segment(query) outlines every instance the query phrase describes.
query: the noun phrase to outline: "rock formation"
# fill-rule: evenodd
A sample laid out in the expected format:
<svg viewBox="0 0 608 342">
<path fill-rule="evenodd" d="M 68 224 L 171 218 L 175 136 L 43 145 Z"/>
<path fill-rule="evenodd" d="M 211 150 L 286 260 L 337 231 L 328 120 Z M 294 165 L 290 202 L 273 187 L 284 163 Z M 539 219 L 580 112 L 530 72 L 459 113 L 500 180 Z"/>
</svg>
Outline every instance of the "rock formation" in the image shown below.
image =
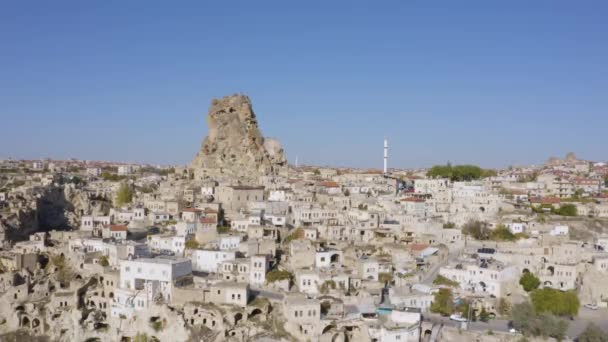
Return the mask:
<svg viewBox="0 0 608 342">
<path fill-rule="evenodd" d="M 260 132 L 250 99 L 243 95 L 233 95 L 213 100 L 207 116 L 207 122 L 209 131 L 191 165 L 197 179 L 203 179 L 209 177 L 219 177 L 224 176 L 233 180 L 252 183 L 258 181 L 261 176 L 277 176 L 286 170 L 287 163 L 282 146 L 277 140 L 264 138 Z"/>
</svg>

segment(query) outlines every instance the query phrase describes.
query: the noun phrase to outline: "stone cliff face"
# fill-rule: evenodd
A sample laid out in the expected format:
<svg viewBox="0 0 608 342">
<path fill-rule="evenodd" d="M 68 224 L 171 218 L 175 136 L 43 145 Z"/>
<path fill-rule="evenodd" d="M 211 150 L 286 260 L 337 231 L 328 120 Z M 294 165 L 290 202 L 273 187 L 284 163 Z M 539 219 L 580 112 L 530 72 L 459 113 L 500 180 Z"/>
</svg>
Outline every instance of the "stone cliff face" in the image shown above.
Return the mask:
<svg viewBox="0 0 608 342">
<path fill-rule="evenodd" d="M 55 230 L 69 230 L 80 226 L 80 218 L 84 215 L 107 215 L 110 208 L 110 202 L 103 199 L 93 199 L 83 190 L 68 185 L 64 186 L 49 186 L 45 188 L 40 188 L 26 198 L 21 198 L 22 202 L 27 204 L 14 209 L 8 215 L 0 216 L 0 241 L 6 239 L 12 241 L 28 240 L 29 235 L 37 232 Z"/>
<path fill-rule="evenodd" d="M 208 113 L 207 120 L 209 131 L 191 165 L 197 179 L 202 179 L 209 177 L 225 176 L 245 182 L 256 182 L 260 176 L 269 176 L 278 175 L 286 169 L 287 163 L 282 146 L 277 140 L 264 138 L 259 129 L 256 117 L 250 99 L 243 95 L 233 95 L 218 99 L 214 99 Z"/>
</svg>

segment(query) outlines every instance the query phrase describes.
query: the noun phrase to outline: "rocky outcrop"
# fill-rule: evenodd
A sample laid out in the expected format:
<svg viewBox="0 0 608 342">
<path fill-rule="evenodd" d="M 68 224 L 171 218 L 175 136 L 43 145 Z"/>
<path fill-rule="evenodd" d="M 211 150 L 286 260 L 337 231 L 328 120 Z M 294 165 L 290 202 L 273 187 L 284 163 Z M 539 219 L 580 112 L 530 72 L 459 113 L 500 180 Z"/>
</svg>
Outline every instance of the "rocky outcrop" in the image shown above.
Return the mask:
<svg viewBox="0 0 608 342">
<path fill-rule="evenodd" d="M 208 113 L 207 122 L 209 131 L 191 165 L 197 179 L 214 178 L 221 176 L 229 177 L 236 181 L 254 183 L 258 181 L 261 176 L 276 176 L 286 171 L 287 163 L 282 146 L 277 140 L 265 138 L 261 134 L 256 117 L 250 99 L 243 95 L 233 95 L 218 99 L 214 99 Z"/>
</svg>

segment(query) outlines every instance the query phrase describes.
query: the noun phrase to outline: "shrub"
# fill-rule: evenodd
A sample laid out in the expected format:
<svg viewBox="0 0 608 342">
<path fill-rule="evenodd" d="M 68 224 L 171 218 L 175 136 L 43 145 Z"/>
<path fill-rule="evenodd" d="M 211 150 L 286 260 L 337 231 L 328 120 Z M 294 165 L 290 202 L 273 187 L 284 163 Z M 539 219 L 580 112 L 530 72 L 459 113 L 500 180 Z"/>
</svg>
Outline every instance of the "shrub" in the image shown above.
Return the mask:
<svg viewBox="0 0 608 342">
<path fill-rule="evenodd" d="M 490 315 L 486 310 L 484 306 L 481 311 L 479 315 L 479 320 L 483 322 L 488 322 L 490 319 Z"/>
<path fill-rule="evenodd" d="M 552 337 L 560 340 L 564 338 L 568 325 L 566 321 L 558 319 L 554 316 L 546 313 L 538 314 L 530 303 L 526 302 L 514 306 L 512 312 L 512 321 L 513 327 L 521 332 L 525 335 L 548 337 Z"/>
<path fill-rule="evenodd" d="M 193 238 L 187 241 L 186 241 L 185 245 L 186 249 L 197 249 L 201 246 L 200 245 L 197 240 Z"/>
<path fill-rule="evenodd" d="M 304 230 L 301 228 L 297 228 L 289 235 L 284 239 L 284 243 L 288 245 L 291 241 L 296 240 L 303 239 L 304 237 Z"/>
<path fill-rule="evenodd" d="M 393 275 L 392 273 L 384 272 L 379 274 L 379 282 L 384 283 L 391 283 L 393 280 Z"/>
<path fill-rule="evenodd" d="M 99 258 L 99 264 L 104 267 L 105 267 L 109 266 L 109 262 L 108 257 L 104 255 Z"/>
<path fill-rule="evenodd" d="M 601 330 L 598 326 L 593 323 L 589 323 L 586 328 L 578 337 L 577 342 L 608 342 L 608 333 Z"/>
<path fill-rule="evenodd" d="M 217 233 L 222 234 L 228 233 L 231 229 L 229 226 L 219 226 L 216 228 L 217 232 Z"/>
<path fill-rule="evenodd" d="M 278 281 L 287 280 L 291 280 L 293 276 L 290 272 L 282 270 L 275 270 L 268 272 L 266 275 L 266 279 L 268 283 L 272 283 Z"/>
<path fill-rule="evenodd" d="M 320 289 L 319 289 L 321 293 L 325 294 L 329 292 L 330 289 L 336 289 L 336 285 L 335 281 L 331 280 L 327 280 L 321 285 Z"/>
<path fill-rule="evenodd" d="M 492 240 L 499 241 L 513 241 L 517 240 L 517 238 L 505 225 L 499 224 L 495 229 L 491 231 L 490 236 Z"/>
<path fill-rule="evenodd" d="M 502 296 L 499 300 L 498 307 L 497 309 L 499 314 L 503 316 L 508 316 L 511 310 L 511 306 L 509 302 L 503 297 Z"/>
</svg>

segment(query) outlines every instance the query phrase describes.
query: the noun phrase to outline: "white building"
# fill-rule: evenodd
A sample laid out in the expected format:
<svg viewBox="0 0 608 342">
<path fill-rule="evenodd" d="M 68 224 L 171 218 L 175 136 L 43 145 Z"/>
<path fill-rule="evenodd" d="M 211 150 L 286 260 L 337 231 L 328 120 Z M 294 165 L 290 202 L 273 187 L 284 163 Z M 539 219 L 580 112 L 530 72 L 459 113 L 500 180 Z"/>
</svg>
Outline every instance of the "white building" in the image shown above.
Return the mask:
<svg viewBox="0 0 608 342">
<path fill-rule="evenodd" d="M 107 225 L 110 225 L 111 221 L 111 217 L 109 216 L 82 216 L 81 219 L 81 224 L 80 229 L 82 230 L 91 231 L 95 228 L 100 228 Z"/>
<path fill-rule="evenodd" d="M 151 251 L 155 253 L 175 255 L 178 256 L 183 256 L 185 249 L 186 237 L 182 235 L 148 235 L 148 245 Z"/>
<path fill-rule="evenodd" d="M 393 309 L 384 319 L 379 320 L 380 324 L 372 326 L 368 329 L 370 338 L 379 342 L 416 342 L 420 341 L 420 325 L 422 317 L 420 312 L 414 309 L 398 310 Z"/>
<path fill-rule="evenodd" d="M 118 166 L 118 175 L 124 176 L 129 175 L 133 173 L 133 167 L 130 165 L 122 165 Z"/>
<path fill-rule="evenodd" d="M 148 301 L 154 300 L 159 296 L 167 302 L 171 301 L 173 287 L 190 283 L 192 280 L 192 265 L 190 260 L 178 258 L 165 258 L 159 257 L 154 259 L 144 258 L 132 260 L 125 260 L 120 263 L 120 288 L 135 291 L 141 291 L 145 293 Z"/>
<path fill-rule="evenodd" d="M 526 228 L 526 224 L 524 223 L 509 223 L 507 226 L 511 233 L 516 234 L 520 233 L 524 233 L 524 232 Z"/>
<path fill-rule="evenodd" d="M 88 176 L 97 177 L 101 176 L 102 172 L 102 169 L 97 167 L 90 167 L 86 169 L 86 172 Z"/>
<path fill-rule="evenodd" d="M 440 267 L 439 274 L 451 280 L 458 282 L 462 289 L 476 293 L 486 293 L 494 296 L 498 298 L 506 295 L 510 292 L 511 286 L 517 283 L 520 273 L 517 267 L 511 266 L 505 267 L 499 264 L 489 264 L 483 262 L 479 264 L 459 264 L 455 266 Z"/>
<path fill-rule="evenodd" d="M 569 233 L 569 227 L 566 225 L 557 225 L 559 226 L 555 226 L 549 233 L 550 235 L 555 236 L 567 236 Z"/>
<path fill-rule="evenodd" d="M 232 260 L 236 260 L 236 255 L 235 251 L 209 250 L 193 250 L 191 257 L 193 270 L 203 272 L 214 273 L 218 273 L 218 268 L 221 263 L 225 261 Z"/>
</svg>

